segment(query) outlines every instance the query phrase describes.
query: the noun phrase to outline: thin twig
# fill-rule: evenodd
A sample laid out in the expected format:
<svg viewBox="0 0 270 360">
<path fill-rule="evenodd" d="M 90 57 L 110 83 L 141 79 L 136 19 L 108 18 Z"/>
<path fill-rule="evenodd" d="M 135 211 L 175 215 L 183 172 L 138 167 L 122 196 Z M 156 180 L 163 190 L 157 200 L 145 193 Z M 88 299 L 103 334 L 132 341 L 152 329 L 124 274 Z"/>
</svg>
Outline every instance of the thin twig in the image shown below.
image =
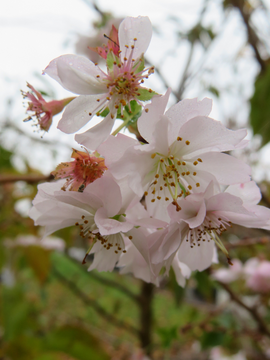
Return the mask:
<svg viewBox="0 0 270 360">
<path fill-rule="evenodd" d="M 270 338 L 270 333 L 266 325 L 255 307 L 250 307 L 245 304 L 232 290 L 229 286 L 230 285 L 220 282 L 218 282 L 220 286 L 222 286 L 228 293 L 233 301 L 234 301 L 239 305 L 248 311 L 253 318 L 257 324 L 258 328 L 258 332 L 259 331 Z"/>
<path fill-rule="evenodd" d="M 239 241 L 235 243 L 226 243 L 226 247 L 228 250 L 237 248 L 242 247 L 251 246 L 260 244 L 264 245 L 270 243 L 270 237 L 260 237 L 256 238 L 246 238 Z"/>
<path fill-rule="evenodd" d="M 258 49 L 258 44 L 260 43 L 260 39 L 258 37 L 256 33 L 253 29 L 250 24 L 250 14 L 247 13 L 244 8 L 245 6 L 245 1 L 243 0 L 231 0 L 231 4 L 240 11 L 240 13 L 246 27 L 248 35 L 248 41 L 254 50 L 256 58 L 261 67 L 263 73 L 266 69 L 266 62 L 262 59 Z"/>
<path fill-rule="evenodd" d="M 50 175 L 44 175 L 28 174 L 24 175 L 21 174 L 17 175 L 0 175 L 0 184 L 17 182 L 20 181 L 24 181 L 30 184 L 34 184 L 43 181 L 50 181 L 54 180 L 54 176 Z"/>
<path fill-rule="evenodd" d="M 109 322 L 115 326 L 124 329 L 128 331 L 134 335 L 139 336 L 140 332 L 138 329 L 127 323 L 123 321 L 118 319 L 113 315 L 106 310 L 97 303 L 96 300 L 89 297 L 83 292 L 79 289 L 75 283 L 68 279 L 59 272 L 54 268 L 52 271 L 53 275 L 72 291 L 72 293 L 76 295 L 79 298 L 87 305 L 93 308 L 98 314 L 104 318 Z"/>
</svg>

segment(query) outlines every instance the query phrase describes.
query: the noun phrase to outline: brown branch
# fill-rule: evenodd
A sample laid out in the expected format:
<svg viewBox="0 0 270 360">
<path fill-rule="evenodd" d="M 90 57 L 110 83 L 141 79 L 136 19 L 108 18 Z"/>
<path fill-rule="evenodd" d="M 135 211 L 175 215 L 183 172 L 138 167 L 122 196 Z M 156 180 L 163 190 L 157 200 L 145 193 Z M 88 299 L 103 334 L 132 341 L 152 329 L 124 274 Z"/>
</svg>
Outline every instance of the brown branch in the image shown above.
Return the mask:
<svg viewBox="0 0 270 360">
<path fill-rule="evenodd" d="M 232 290 L 229 286 L 230 285 L 220 282 L 218 282 L 220 286 L 222 286 L 228 293 L 233 301 L 234 301 L 239 305 L 248 311 L 257 324 L 258 330 L 259 331 L 263 334 L 269 337 L 270 337 L 270 333 L 266 325 L 255 307 L 250 307 L 245 304 Z"/>
<path fill-rule="evenodd" d="M 251 246 L 260 244 L 264 245 L 269 243 L 270 241 L 270 237 L 268 237 L 264 236 L 266 237 L 253 238 L 249 238 L 243 239 L 235 243 L 226 243 L 226 246 L 227 250 L 228 250 L 241 247 Z"/>
<path fill-rule="evenodd" d="M 141 327 L 139 335 L 141 344 L 141 346 L 149 357 L 151 355 L 152 347 L 152 330 L 153 320 L 152 307 L 152 303 L 154 296 L 154 284 L 148 283 L 142 281 L 141 286 L 141 293 L 139 298 L 140 300 L 140 321 Z"/>
<path fill-rule="evenodd" d="M 79 289 L 75 283 L 68 279 L 59 272 L 54 268 L 52 271 L 53 275 L 62 283 L 71 290 L 73 294 L 74 294 L 79 298 L 87 305 L 91 307 L 102 317 L 115 326 L 126 330 L 133 334 L 133 335 L 140 336 L 140 331 L 131 325 L 125 322 L 118 319 L 102 307 L 93 299 L 89 297 L 83 292 Z"/>
<path fill-rule="evenodd" d="M 9 183 L 20 181 L 24 181 L 30 184 L 34 184 L 39 182 L 42 181 L 50 181 L 54 180 L 54 177 L 51 175 L 43 175 L 29 174 L 25 175 L 19 174 L 21 175 L 0 175 L 0 184 Z"/>
<path fill-rule="evenodd" d="M 256 33 L 253 29 L 250 24 L 250 14 L 246 11 L 245 10 L 245 1 L 243 0 L 231 0 L 231 4 L 240 11 L 240 13 L 246 27 L 248 35 L 248 41 L 249 43 L 252 47 L 255 53 L 256 58 L 261 67 L 263 73 L 266 69 L 266 62 L 262 59 L 258 49 L 258 44 L 260 43 L 260 39 L 258 37 Z"/>
</svg>

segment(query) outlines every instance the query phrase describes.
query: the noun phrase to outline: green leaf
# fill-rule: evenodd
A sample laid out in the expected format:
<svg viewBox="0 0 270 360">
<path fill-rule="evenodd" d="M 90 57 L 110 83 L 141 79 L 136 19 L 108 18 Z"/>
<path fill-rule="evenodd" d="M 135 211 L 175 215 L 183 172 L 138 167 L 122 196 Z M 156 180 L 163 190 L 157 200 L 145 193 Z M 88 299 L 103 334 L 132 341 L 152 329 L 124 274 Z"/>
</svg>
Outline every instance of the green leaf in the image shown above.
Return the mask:
<svg viewBox="0 0 270 360">
<path fill-rule="evenodd" d="M 253 96 L 250 100 L 250 106 L 251 104 L 250 113 L 250 123 L 252 127 L 254 134 L 258 134 L 262 136 L 262 147 L 270 141 L 270 66 L 268 66 L 266 72 L 259 74 L 255 82 L 255 90 Z"/>
<path fill-rule="evenodd" d="M 171 344 L 171 342 L 175 339 L 177 339 L 177 328 L 178 327 L 174 326 L 170 328 L 159 328 L 157 331 L 157 332 L 161 339 L 162 345 L 165 348 L 169 348 Z"/>
<path fill-rule="evenodd" d="M 214 331 L 210 332 L 204 332 L 200 340 L 202 348 L 203 349 L 205 349 L 211 347 L 222 345 L 226 335 L 225 333 L 216 331 L 216 332 Z"/>
<path fill-rule="evenodd" d="M 140 93 L 140 94 L 137 98 L 139 99 L 137 100 L 143 101 L 147 101 L 151 100 L 154 95 L 159 95 L 159 94 L 150 89 L 144 88 L 139 88 L 138 93 Z"/>
<path fill-rule="evenodd" d="M 105 352 L 101 343 L 98 338 L 88 331 L 81 326 L 71 325 L 66 325 L 61 327 L 56 330 L 52 331 L 44 342 L 44 350 L 49 350 L 60 351 L 73 357 L 78 360 L 87 360 L 91 359 L 100 360 L 108 360 L 110 359 L 109 355 Z"/>
</svg>

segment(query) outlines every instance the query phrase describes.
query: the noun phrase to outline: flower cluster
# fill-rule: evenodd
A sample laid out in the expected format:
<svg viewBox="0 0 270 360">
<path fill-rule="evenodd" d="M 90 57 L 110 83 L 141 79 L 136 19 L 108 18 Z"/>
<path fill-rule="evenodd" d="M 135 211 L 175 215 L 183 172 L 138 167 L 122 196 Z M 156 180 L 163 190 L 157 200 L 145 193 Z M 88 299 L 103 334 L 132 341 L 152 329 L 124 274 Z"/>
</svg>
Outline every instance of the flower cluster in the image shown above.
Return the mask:
<svg viewBox="0 0 270 360">
<path fill-rule="evenodd" d="M 231 260 L 221 237 L 222 233 L 235 224 L 248 227 L 270 229 L 270 209 L 257 205 L 261 196 L 258 186 L 250 179 L 251 171 L 249 166 L 227 153 L 246 146 L 246 130 L 231 131 L 219 122 L 209 117 L 212 106 L 211 99 L 184 99 L 167 110 L 170 89 L 162 96 L 142 85 L 154 69 L 144 67 L 144 54 L 151 40 L 151 23 L 147 17 L 125 18 L 117 30 L 113 27 L 106 46 L 95 49 L 106 61 L 107 73 L 83 56 L 65 55 L 51 61 L 44 71 L 66 89 L 80 95 L 67 105 L 58 127 L 65 133 L 78 132 L 95 114 L 105 117 L 102 121 L 82 134 L 75 134 L 75 140 L 88 151 L 73 150 L 74 161 L 60 164 L 53 173 L 57 182 L 40 185 L 30 213 L 36 224 L 45 226 L 45 237 L 59 229 L 74 225 L 82 237 L 90 246 L 83 263 L 94 256 L 89 270 L 112 271 L 116 265 L 122 273 L 132 272 L 134 276 L 158 285 L 161 269 L 168 273 L 172 266 L 179 284 L 183 286 L 193 270 L 204 270 L 217 260 L 217 247 L 222 250 L 231 265 Z M 117 132 L 122 128 L 132 125 L 137 127 L 138 140 Z M 124 120 L 118 131 L 111 132 L 116 117 Z"/>
</svg>

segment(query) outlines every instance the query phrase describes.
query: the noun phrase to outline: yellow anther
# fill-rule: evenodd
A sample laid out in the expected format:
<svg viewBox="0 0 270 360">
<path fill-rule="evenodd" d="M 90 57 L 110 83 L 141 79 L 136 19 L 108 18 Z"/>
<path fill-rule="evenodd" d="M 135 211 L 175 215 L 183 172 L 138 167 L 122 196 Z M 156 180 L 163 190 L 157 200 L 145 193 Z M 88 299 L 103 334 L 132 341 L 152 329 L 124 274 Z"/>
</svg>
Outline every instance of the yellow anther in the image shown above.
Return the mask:
<svg viewBox="0 0 270 360">
<path fill-rule="evenodd" d="M 192 190 L 192 186 L 190 185 L 188 185 L 189 190 Z"/>
<path fill-rule="evenodd" d="M 198 174 L 195 172 L 193 172 L 193 176 L 196 176 Z"/>
<path fill-rule="evenodd" d="M 186 142 L 186 145 L 188 145 L 190 144 L 190 141 L 186 140 L 185 144 Z"/>
<path fill-rule="evenodd" d="M 193 164 L 194 165 L 196 166 L 198 163 L 197 161 L 194 161 Z"/>
<path fill-rule="evenodd" d="M 187 170 L 186 175 L 190 175 L 190 172 L 188 171 Z"/>
<path fill-rule="evenodd" d="M 155 202 L 155 199 L 152 199 L 151 202 Z"/>
<path fill-rule="evenodd" d="M 177 141 L 182 141 L 182 138 L 181 137 L 177 137 Z"/>
<path fill-rule="evenodd" d="M 167 197 L 165 197 L 165 201 L 169 201 L 169 198 Z"/>
<path fill-rule="evenodd" d="M 196 187 L 200 187 L 200 183 L 196 183 Z"/>
<path fill-rule="evenodd" d="M 145 190 L 144 195 L 147 196 L 148 194 L 147 190 L 146 192 Z"/>
<path fill-rule="evenodd" d="M 159 178 L 159 174 L 157 174 L 156 173 L 155 178 Z"/>
<path fill-rule="evenodd" d="M 200 162 L 202 162 L 202 159 L 200 158 L 196 159 Z"/>
<path fill-rule="evenodd" d="M 133 237 L 131 236 L 128 237 L 131 241 Z"/>
<path fill-rule="evenodd" d="M 156 155 L 156 153 L 155 153 L 151 155 L 151 158 L 154 159 Z"/>
</svg>

